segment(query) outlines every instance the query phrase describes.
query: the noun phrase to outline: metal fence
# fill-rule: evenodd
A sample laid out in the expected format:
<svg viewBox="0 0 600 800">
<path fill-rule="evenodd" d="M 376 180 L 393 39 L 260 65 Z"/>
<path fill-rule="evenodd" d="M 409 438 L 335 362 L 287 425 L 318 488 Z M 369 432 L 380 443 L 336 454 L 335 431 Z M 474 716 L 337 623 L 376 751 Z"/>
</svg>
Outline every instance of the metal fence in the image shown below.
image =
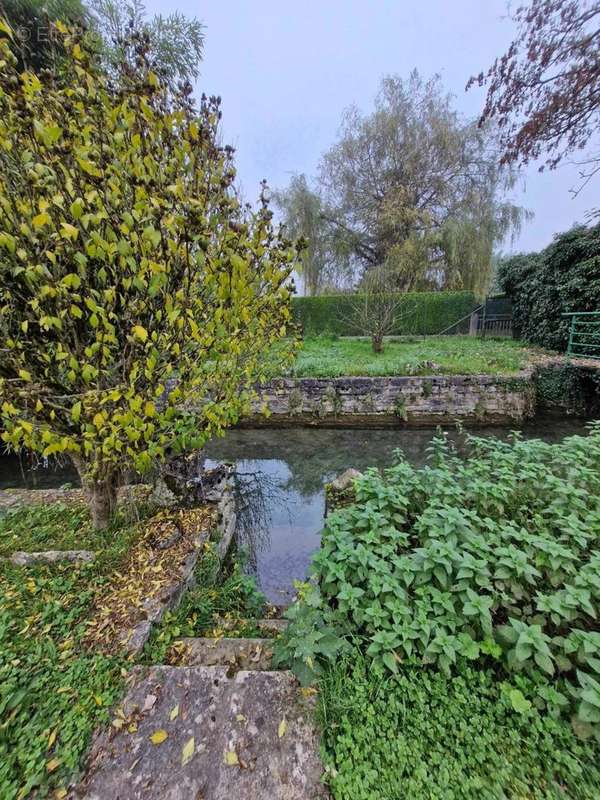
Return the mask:
<svg viewBox="0 0 600 800">
<path fill-rule="evenodd" d="M 591 358 L 600 359 L 600 312 L 574 312 L 561 315 L 570 318 L 570 327 L 567 354 L 573 356 L 586 357 Z"/>
</svg>

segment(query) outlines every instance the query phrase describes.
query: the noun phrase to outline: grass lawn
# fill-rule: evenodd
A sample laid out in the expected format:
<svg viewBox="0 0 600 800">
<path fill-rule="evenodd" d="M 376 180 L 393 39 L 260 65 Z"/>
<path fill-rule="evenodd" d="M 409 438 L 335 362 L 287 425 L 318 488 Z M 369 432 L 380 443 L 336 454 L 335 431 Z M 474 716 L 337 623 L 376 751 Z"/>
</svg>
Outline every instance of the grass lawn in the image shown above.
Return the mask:
<svg viewBox="0 0 600 800">
<path fill-rule="evenodd" d="M 320 337 L 305 339 L 290 373 L 296 377 L 380 376 L 448 374 L 514 374 L 527 365 L 533 351 L 516 341 L 508 339 L 483 339 L 466 336 L 453 336 L 437 337 L 433 336 L 422 339 L 410 338 L 403 340 L 394 339 L 386 342 L 383 353 L 375 354 L 368 339 Z"/>
</svg>

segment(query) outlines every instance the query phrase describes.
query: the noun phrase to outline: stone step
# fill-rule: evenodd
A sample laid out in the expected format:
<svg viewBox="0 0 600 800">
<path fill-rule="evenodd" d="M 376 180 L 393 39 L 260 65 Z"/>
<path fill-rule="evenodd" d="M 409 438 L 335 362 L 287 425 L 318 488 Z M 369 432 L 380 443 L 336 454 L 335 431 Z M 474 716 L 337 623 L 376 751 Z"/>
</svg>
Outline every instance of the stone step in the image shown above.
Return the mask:
<svg viewBox="0 0 600 800">
<path fill-rule="evenodd" d="M 227 667 L 230 673 L 240 670 L 270 670 L 272 666 L 272 652 L 273 640 L 265 638 L 184 638 L 175 643 L 173 649 L 178 655 L 178 662 L 187 666 L 222 666 Z"/>
<path fill-rule="evenodd" d="M 268 635 L 273 636 L 280 635 L 286 628 L 289 624 L 288 620 L 279 618 L 266 618 L 257 620 L 251 619 L 246 619 L 242 621 Z M 215 627 L 225 631 L 239 628 L 241 620 L 237 619 L 230 619 L 223 617 L 218 617 L 215 623 Z"/>
<path fill-rule="evenodd" d="M 135 667 L 127 697 L 114 718 L 120 721 L 95 736 L 82 781 L 72 796 L 86 800 L 184 800 L 201 798 L 207 800 L 255 799 L 260 800 L 317 800 L 328 796 L 321 782 L 322 768 L 319 756 L 319 740 L 314 721 L 314 697 L 305 697 L 290 671 L 240 671 L 230 678 L 226 667 L 178 667 L 159 666 L 150 668 Z"/>
</svg>

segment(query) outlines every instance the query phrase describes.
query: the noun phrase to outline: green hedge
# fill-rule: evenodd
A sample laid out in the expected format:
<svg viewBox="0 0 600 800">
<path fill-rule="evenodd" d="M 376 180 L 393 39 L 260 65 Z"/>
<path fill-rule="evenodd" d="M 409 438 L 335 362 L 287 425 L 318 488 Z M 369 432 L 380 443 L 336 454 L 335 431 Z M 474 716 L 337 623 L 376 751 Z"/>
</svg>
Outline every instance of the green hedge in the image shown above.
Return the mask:
<svg viewBox="0 0 600 800">
<path fill-rule="evenodd" d="M 394 335 L 425 334 L 437 334 L 471 312 L 478 304 L 473 292 L 426 292 L 410 293 L 403 295 L 405 306 L 409 312 L 405 316 L 401 311 L 401 317 Z M 352 325 L 351 319 L 358 295 L 330 295 L 311 297 L 296 297 L 292 300 L 294 320 L 301 328 L 304 335 L 316 335 L 327 333 L 342 335 L 359 335 L 363 333 Z"/>
</svg>

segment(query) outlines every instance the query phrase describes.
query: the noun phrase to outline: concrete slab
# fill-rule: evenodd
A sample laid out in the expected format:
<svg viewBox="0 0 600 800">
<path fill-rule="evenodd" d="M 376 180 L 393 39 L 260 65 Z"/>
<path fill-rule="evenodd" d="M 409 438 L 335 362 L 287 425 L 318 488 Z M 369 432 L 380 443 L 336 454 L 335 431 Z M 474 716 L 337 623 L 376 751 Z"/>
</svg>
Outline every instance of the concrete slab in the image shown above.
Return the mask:
<svg viewBox="0 0 600 800">
<path fill-rule="evenodd" d="M 121 711 L 117 710 L 118 729 L 114 727 L 97 735 L 93 745 L 84 779 L 71 796 L 88 800 L 315 800 L 328 797 L 321 781 L 322 769 L 319 757 L 319 742 L 313 718 L 313 698 L 304 698 L 293 675 L 289 672 L 241 671 L 229 679 L 226 667 L 160 667 L 136 668 L 133 681 Z"/>
</svg>

